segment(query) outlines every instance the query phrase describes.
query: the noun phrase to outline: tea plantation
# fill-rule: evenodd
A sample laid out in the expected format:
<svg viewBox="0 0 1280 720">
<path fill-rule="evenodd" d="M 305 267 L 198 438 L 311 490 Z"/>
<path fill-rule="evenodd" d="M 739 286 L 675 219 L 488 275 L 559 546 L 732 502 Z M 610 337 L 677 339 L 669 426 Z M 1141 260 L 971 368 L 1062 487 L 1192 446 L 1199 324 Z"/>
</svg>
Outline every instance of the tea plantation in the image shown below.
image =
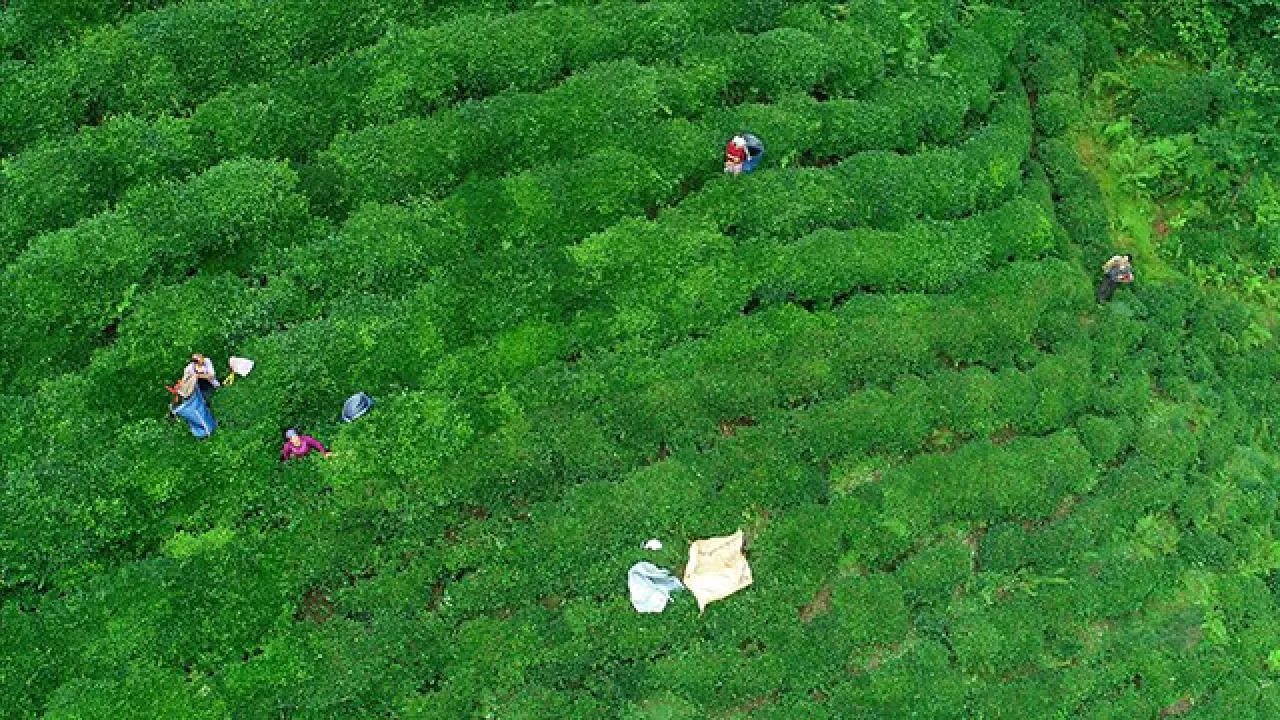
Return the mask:
<svg viewBox="0 0 1280 720">
<path fill-rule="evenodd" d="M 1280 350 L 1272 336 L 1280 303 L 1279 8 L 1275 2 L 857 0 L 841 4 L 748 0 L 10 0 L 0 19 L 0 716 L 16 718 L 499 718 L 504 719 L 1280 718 Z M 637 614 L 627 597 L 627 568 L 645 559 L 680 574 L 691 540 L 743 531 L 755 583 L 701 612 L 684 591 L 660 614 Z M 255 369 L 209 397 L 218 429 L 199 441 L 169 412 L 167 391 L 192 353 L 251 358 Z M 726 140 L 747 131 L 767 146 L 758 169 L 736 177 L 721 171 Z M 1131 252 L 1137 281 L 1096 302 L 1102 263 Z M 283 430 L 314 434 L 334 455 L 279 462 Z M 342 401 L 360 390 L 376 399 L 367 416 L 341 423 Z"/>
</svg>

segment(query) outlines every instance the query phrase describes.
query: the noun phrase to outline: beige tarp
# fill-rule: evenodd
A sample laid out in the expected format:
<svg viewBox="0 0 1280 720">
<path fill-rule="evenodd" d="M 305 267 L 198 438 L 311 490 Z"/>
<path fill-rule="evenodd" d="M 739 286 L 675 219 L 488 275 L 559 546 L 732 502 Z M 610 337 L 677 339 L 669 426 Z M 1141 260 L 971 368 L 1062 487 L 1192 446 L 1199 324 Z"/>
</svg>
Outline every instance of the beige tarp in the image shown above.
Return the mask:
<svg viewBox="0 0 1280 720">
<path fill-rule="evenodd" d="M 751 570 L 742 551 L 744 540 L 743 534 L 741 530 L 729 536 L 709 538 L 696 541 L 690 546 L 689 557 L 683 580 L 685 586 L 696 598 L 701 612 L 710 603 L 728 596 L 752 583 Z"/>
</svg>

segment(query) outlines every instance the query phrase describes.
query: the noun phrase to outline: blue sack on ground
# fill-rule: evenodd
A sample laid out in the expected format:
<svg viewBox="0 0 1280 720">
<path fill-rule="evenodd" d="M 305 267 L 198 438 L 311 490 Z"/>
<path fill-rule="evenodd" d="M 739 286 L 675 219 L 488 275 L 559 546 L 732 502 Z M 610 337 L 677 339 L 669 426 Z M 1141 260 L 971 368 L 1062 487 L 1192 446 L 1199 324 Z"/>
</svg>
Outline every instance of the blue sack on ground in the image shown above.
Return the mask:
<svg viewBox="0 0 1280 720">
<path fill-rule="evenodd" d="M 747 158 L 743 166 L 743 172 L 751 172 L 759 165 L 764 153 L 764 146 L 761 140 L 752 134 L 748 133 L 742 136 L 746 142 L 747 154 Z"/>
<path fill-rule="evenodd" d="M 341 414 L 341 419 L 345 422 L 351 422 L 367 413 L 374 403 L 373 399 L 365 393 L 361 392 L 352 396 L 346 400 L 343 406 Z"/>
<path fill-rule="evenodd" d="M 190 396 L 172 410 L 173 414 L 185 420 L 188 424 L 193 435 L 197 438 L 206 438 L 216 429 L 216 422 L 201 392 L 193 392 Z"/>
</svg>

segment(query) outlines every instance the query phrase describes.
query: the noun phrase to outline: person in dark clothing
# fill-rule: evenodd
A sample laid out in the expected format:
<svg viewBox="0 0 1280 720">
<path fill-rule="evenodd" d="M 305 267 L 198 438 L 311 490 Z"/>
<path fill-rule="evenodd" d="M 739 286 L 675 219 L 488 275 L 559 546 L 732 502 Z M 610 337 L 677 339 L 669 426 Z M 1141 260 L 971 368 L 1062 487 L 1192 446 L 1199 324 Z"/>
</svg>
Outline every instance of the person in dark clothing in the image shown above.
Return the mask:
<svg viewBox="0 0 1280 720">
<path fill-rule="evenodd" d="M 1109 302 L 1113 296 L 1116 286 L 1122 283 L 1130 283 L 1134 280 L 1131 264 L 1131 254 L 1112 256 L 1103 266 L 1104 278 L 1096 293 L 1096 298 L 1099 303 Z"/>
</svg>

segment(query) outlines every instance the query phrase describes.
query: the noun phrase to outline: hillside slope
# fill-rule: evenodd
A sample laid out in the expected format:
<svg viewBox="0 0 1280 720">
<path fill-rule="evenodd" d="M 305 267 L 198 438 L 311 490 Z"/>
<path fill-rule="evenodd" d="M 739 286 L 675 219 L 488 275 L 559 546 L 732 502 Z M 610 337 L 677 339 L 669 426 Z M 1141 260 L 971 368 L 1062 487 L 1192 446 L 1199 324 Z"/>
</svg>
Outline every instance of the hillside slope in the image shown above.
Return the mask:
<svg viewBox="0 0 1280 720">
<path fill-rule="evenodd" d="M 746 0 L 573 3 L 344 3 L 311 15 L 301 3 L 119 3 L 92 12 L 68 1 L 65 19 L 11 8 L 0 25 L 0 273 L 0 693 L 10 717 L 355 718 L 1124 718 L 1280 716 L 1276 441 L 1280 362 L 1266 308 L 1206 283 L 1131 234 L 1093 142 L 1099 75 L 1116 61 L 1102 18 L 1074 0 L 990 6 L 923 0 L 828 5 Z M 754 585 L 700 612 L 684 592 L 660 616 L 634 613 L 626 593 L 626 569 L 642 559 L 679 571 L 690 541 L 744 530 Z M 166 391 L 191 352 L 253 358 L 255 371 L 211 396 L 218 430 L 201 442 L 165 412 Z M 746 129 L 767 143 L 760 169 L 735 178 L 720 171 L 725 140 Z M 1098 267 L 1118 249 L 1136 248 L 1138 281 L 1097 305 Z M 335 454 L 279 463 L 280 432 L 292 426 L 319 437 Z M 377 399 L 367 417 L 340 424 L 341 401 L 360 390 Z"/>
</svg>

